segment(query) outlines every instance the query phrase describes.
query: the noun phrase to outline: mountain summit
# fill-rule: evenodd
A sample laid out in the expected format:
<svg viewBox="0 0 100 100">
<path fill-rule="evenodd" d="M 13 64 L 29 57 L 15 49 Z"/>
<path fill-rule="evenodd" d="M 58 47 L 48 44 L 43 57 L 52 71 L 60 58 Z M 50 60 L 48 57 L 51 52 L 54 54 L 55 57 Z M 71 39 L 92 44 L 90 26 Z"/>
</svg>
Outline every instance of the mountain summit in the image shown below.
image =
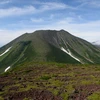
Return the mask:
<svg viewBox="0 0 100 100">
<path fill-rule="evenodd" d="M 0 48 L 0 72 L 5 72 L 10 68 L 21 63 L 26 62 L 32 61 L 35 62 L 55 62 L 64 63 L 79 64 L 77 63 L 84 64 L 100 64 L 100 50 L 99 48 L 84 40 L 74 36 L 67 32 L 68 31 L 62 30 L 58 31 L 54 30 L 40 30 L 32 33 L 26 33 L 17 38 L 6 45 Z"/>
</svg>

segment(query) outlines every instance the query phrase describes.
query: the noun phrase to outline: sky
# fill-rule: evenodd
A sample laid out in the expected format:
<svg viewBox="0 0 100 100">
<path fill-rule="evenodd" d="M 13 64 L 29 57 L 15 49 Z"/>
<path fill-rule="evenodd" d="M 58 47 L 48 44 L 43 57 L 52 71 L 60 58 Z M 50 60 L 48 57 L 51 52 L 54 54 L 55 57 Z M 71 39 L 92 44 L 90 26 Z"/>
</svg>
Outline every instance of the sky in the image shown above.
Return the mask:
<svg viewBox="0 0 100 100">
<path fill-rule="evenodd" d="M 90 42 L 94 42 L 95 41 L 99 43 L 100 43 L 100 0 L 0 0 L 0 47 L 11 41 L 17 37 L 27 32 L 30 33 L 35 31 L 36 30 L 41 30 L 41 29 L 45 30 L 49 29 L 54 30 L 59 30 L 63 29 L 76 36 L 84 39 Z"/>
</svg>

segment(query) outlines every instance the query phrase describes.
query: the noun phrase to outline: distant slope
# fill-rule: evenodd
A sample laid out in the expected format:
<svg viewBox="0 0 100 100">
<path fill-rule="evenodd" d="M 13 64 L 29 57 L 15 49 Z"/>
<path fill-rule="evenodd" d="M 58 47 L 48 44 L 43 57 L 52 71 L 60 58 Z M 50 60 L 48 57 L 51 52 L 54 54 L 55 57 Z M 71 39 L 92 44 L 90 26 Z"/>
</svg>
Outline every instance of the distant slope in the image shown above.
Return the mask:
<svg viewBox="0 0 100 100">
<path fill-rule="evenodd" d="M 86 64 L 86 63 L 93 64 L 100 64 L 100 49 L 99 49 L 95 46 L 88 42 L 84 40 L 74 36 L 67 32 L 63 30 L 58 31 L 54 30 L 40 30 L 32 33 L 26 33 L 19 37 L 14 40 L 1 48 L 0 49 L 0 72 L 4 72 L 5 70 L 8 66 L 13 67 L 18 64 L 22 63 L 23 62 L 31 62 L 29 61 L 38 62 L 55 62 L 64 63 L 79 64 L 77 63 Z"/>
<path fill-rule="evenodd" d="M 100 42 L 93 42 L 91 43 L 100 49 Z"/>
</svg>

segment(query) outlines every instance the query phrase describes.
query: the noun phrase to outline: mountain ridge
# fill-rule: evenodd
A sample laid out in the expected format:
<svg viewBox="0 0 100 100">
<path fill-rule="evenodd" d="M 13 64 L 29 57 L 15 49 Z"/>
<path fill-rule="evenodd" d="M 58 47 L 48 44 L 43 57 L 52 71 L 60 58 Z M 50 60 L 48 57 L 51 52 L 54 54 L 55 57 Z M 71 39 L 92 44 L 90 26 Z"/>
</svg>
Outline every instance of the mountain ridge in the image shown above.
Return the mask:
<svg viewBox="0 0 100 100">
<path fill-rule="evenodd" d="M 99 57 L 100 59 L 100 49 L 97 47 L 88 42 L 87 41 L 77 37 L 64 30 L 57 31 L 55 30 L 37 30 L 37 31 L 30 33 L 26 33 L 20 36 L 6 45 L 0 48 L 0 55 L 3 55 L 1 56 L 0 57 L 0 66 L 1 72 L 5 70 L 8 66 L 12 66 L 12 67 L 17 65 L 23 62 L 29 61 L 38 62 L 56 62 L 63 63 L 80 64 L 100 64 Z M 6 53 L 4 52 L 7 50 L 8 50 Z"/>
</svg>

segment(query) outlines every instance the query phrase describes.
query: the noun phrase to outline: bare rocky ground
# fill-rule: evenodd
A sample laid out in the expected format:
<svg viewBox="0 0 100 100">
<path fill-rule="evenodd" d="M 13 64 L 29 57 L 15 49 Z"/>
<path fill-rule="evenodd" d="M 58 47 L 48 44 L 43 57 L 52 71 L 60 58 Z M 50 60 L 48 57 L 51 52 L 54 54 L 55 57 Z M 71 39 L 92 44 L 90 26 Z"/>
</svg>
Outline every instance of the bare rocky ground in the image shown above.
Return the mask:
<svg viewBox="0 0 100 100">
<path fill-rule="evenodd" d="M 100 100 L 100 66 L 94 65 L 76 65 L 58 64 L 33 64 L 29 63 L 31 64 L 22 65 L 16 69 L 15 67 L 15 69 L 1 75 L 0 76 L 0 100 Z"/>
</svg>

